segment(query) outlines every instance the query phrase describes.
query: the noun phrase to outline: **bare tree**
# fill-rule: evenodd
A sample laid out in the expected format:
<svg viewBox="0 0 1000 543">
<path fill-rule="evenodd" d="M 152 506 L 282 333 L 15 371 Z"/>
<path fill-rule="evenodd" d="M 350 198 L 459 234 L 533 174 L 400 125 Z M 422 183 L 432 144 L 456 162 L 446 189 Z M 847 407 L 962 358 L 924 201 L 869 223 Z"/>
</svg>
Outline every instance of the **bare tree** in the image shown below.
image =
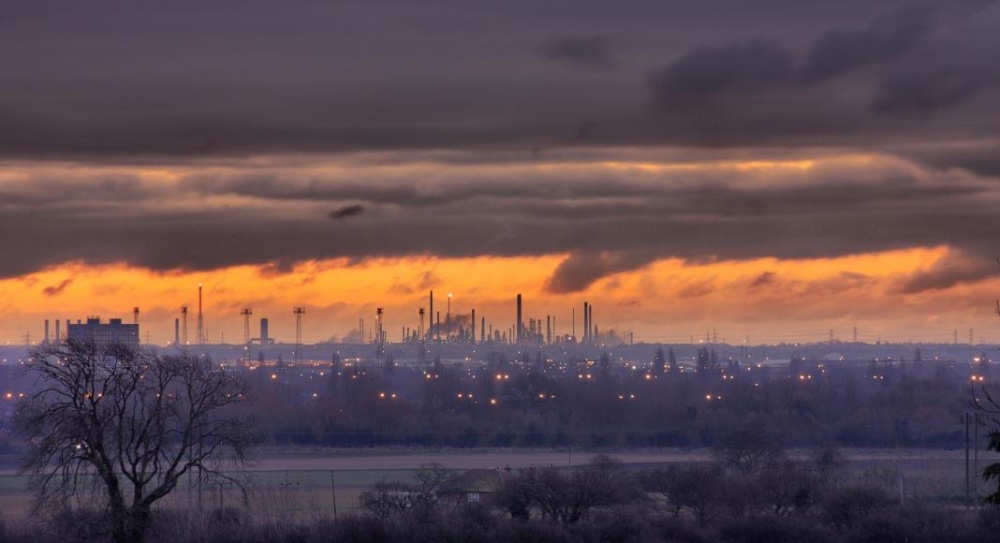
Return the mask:
<svg viewBox="0 0 1000 543">
<path fill-rule="evenodd" d="M 993 427 L 988 434 L 988 442 L 987 449 L 991 451 L 1000 452 L 1000 400 L 994 398 L 986 386 L 982 385 L 978 394 L 973 386 L 973 406 L 979 411 L 984 413 L 984 417 Z M 993 506 L 1000 506 L 1000 462 L 995 462 L 987 465 L 983 470 L 981 474 L 983 481 L 997 485 L 997 490 L 985 496 L 984 501 Z"/>
<path fill-rule="evenodd" d="M 514 518 L 529 519 L 532 507 L 537 507 L 542 517 L 565 523 L 575 523 L 586 518 L 592 509 L 628 503 L 638 492 L 619 461 L 605 455 L 597 455 L 586 465 L 571 471 L 563 470 L 552 466 L 522 470 L 513 475 L 504 478 L 498 490 L 500 505 Z"/>
<path fill-rule="evenodd" d="M 786 459 L 783 451 L 758 433 L 747 431 L 734 431 L 722 437 L 713 447 L 712 454 L 721 465 L 744 475 L 754 474 L 765 468 L 779 465 Z"/>
<path fill-rule="evenodd" d="M 102 347 L 90 342 L 72 342 L 35 349 L 26 371 L 36 378 L 35 390 L 19 404 L 14 419 L 16 429 L 28 445 L 23 472 L 30 474 L 30 485 L 36 493 L 35 510 L 68 506 L 69 500 L 92 485 L 104 500 L 106 525 L 101 526 L 117 542 L 141 542 L 149 525 L 153 504 L 173 491 L 184 474 L 196 470 L 241 485 L 240 481 L 222 470 L 227 460 L 242 464 L 251 439 L 252 419 L 229 408 L 245 399 L 245 385 L 239 376 L 206 359 L 183 355 L 162 356 L 121 346 Z"/>
</svg>

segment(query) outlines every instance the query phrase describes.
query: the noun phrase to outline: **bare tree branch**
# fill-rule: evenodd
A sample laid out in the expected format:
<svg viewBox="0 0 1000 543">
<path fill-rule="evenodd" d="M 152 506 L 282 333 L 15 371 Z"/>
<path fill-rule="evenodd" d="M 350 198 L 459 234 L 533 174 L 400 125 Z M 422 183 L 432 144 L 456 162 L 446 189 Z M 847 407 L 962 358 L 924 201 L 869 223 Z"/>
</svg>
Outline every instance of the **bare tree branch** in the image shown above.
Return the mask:
<svg viewBox="0 0 1000 543">
<path fill-rule="evenodd" d="M 238 465 L 245 461 L 252 434 L 253 419 L 235 414 L 228 407 L 246 400 L 246 386 L 239 376 L 209 361 L 185 355 L 165 356 L 118 346 L 103 348 L 90 343 L 71 343 L 41 347 L 33 352 L 27 371 L 35 376 L 36 390 L 19 403 L 14 420 L 16 431 L 30 443 L 22 471 L 30 476 L 37 511 L 50 506 L 64 506 L 83 490 L 82 482 L 93 481 L 101 488 L 108 521 L 107 532 L 117 541 L 139 541 L 148 525 L 152 505 L 175 489 L 182 475 L 197 468 L 241 486 L 238 479 L 221 471 L 217 462 L 226 460 Z"/>
</svg>

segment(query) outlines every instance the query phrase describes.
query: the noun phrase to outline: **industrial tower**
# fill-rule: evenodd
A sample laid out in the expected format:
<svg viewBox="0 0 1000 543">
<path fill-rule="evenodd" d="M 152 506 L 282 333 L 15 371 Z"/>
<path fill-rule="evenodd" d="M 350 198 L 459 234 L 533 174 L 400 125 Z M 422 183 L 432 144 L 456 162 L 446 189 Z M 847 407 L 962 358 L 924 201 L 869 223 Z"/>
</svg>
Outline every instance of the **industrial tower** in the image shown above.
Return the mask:
<svg viewBox="0 0 1000 543">
<path fill-rule="evenodd" d="M 181 306 L 181 318 L 182 322 L 181 333 L 181 344 L 185 346 L 189 345 L 188 344 L 187 325 L 188 306 Z"/>
<path fill-rule="evenodd" d="M 197 324 L 198 344 L 202 345 L 206 342 L 204 324 L 203 314 L 202 293 L 203 287 L 201 283 L 198 284 L 198 307 Z"/>
<path fill-rule="evenodd" d="M 250 318 L 252 314 L 252 308 L 248 307 L 245 307 L 241 309 L 240 313 L 243 318 L 244 322 L 244 344 L 249 346 L 250 340 Z"/>
<path fill-rule="evenodd" d="M 296 363 L 301 362 L 302 334 L 302 318 L 305 313 L 305 309 L 302 307 L 295 307 L 293 311 L 296 321 L 296 333 L 295 346 L 294 359 Z"/>
</svg>

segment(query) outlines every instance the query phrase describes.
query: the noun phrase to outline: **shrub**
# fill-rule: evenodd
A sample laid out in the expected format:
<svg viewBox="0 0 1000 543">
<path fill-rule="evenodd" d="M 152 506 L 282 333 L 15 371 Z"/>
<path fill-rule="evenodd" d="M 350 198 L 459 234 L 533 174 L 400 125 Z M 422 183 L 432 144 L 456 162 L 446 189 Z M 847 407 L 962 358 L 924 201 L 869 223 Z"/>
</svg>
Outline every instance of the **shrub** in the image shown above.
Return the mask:
<svg viewBox="0 0 1000 543">
<path fill-rule="evenodd" d="M 823 527 L 803 518 L 788 519 L 773 517 L 750 517 L 735 520 L 722 528 L 720 534 L 720 541 L 727 543 L 797 543 L 805 541 L 814 543 L 834 542 L 833 534 L 825 531 Z"/>
<path fill-rule="evenodd" d="M 840 527 L 850 527 L 855 525 L 863 519 L 873 513 L 888 506 L 891 502 L 889 495 L 884 491 L 878 488 L 863 486 L 849 486 L 833 491 L 827 496 L 822 505 L 822 510 L 824 518 L 833 525 Z"/>
<path fill-rule="evenodd" d="M 625 506 L 604 510 L 596 511 L 590 520 L 575 529 L 574 533 L 579 534 L 588 533 L 591 539 L 600 543 L 630 543 L 650 540 L 653 531 L 650 525 L 637 509 Z"/>
<path fill-rule="evenodd" d="M 860 522 L 856 528 L 851 531 L 848 541 L 852 543 L 880 543 L 884 542 L 931 543 L 946 541 L 953 543 L 964 541 L 973 541 L 970 531 L 949 512 L 940 508 L 919 506 L 915 507 L 896 507 L 875 512 Z"/>
<path fill-rule="evenodd" d="M 338 543 L 342 542 L 359 543 L 390 543 L 394 540 L 389 523 L 368 515 L 348 514 L 342 516 L 336 521 L 323 520 L 317 524 L 313 540 L 322 543 Z"/>
</svg>

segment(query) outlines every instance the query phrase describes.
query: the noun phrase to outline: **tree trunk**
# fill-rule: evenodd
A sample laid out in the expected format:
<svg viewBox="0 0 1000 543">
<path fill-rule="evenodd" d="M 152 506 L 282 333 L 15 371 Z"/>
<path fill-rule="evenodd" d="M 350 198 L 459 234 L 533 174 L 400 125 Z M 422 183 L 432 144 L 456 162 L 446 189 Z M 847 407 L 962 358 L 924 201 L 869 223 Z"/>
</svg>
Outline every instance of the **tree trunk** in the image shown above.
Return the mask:
<svg viewBox="0 0 1000 543">
<path fill-rule="evenodd" d="M 151 510 L 149 506 L 136 505 L 116 516 L 113 536 L 115 543 L 142 543 L 151 519 Z"/>
</svg>

